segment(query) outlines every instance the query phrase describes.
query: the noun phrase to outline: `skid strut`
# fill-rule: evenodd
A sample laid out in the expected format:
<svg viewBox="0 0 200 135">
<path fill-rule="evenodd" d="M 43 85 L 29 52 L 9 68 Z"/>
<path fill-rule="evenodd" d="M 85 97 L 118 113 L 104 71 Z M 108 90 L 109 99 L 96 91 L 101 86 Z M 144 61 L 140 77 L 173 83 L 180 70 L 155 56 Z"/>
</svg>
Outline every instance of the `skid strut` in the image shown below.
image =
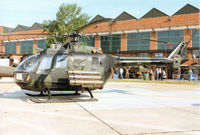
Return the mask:
<svg viewBox="0 0 200 135">
<path fill-rule="evenodd" d="M 89 92 L 91 99 L 95 98 L 94 97 L 91 91 L 90 89 L 89 91 L 88 87 L 86 90 Z"/>
<path fill-rule="evenodd" d="M 51 92 L 49 88 L 48 91 L 48 99 L 51 100 Z"/>
</svg>

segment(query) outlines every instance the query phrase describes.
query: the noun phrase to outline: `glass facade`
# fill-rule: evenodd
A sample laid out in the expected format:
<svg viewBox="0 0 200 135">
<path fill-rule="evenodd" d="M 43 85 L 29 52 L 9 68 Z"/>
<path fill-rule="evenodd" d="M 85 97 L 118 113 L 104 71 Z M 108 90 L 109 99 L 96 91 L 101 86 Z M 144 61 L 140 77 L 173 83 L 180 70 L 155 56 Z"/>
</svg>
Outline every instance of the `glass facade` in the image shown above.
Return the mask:
<svg viewBox="0 0 200 135">
<path fill-rule="evenodd" d="M 155 53 L 155 58 L 162 58 L 163 57 L 163 53 Z"/>
<path fill-rule="evenodd" d="M 115 52 L 119 50 L 120 52 L 121 44 L 121 35 L 117 34 L 109 36 L 102 36 L 100 37 L 100 41 L 101 47 L 103 52 L 115 51 Z"/>
<path fill-rule="evenodd" d="M 150 41 L 141 40 L 137 40 L 140 39 L 141 38 L 146 39 L 150 39 L 150 32 L 146 32 L 142 33 L 131 33 L 127 34 L 127 51 L 134 50 L 150 50 Z M 134 39 L 134 38 L 138 38 L 138 39 Z"/>
<path fill-rule="evenodd" d="M 188 54 L 188 52 L 186 51 L 184 51 L 182 57 L 183 58 L 187 58 Z"/>
<path fill-rule="evenodd" d="M 148 53 L 140 53 L 140 57 L 148 57 Z"/>
<path fill-rule="evenodd" d="M 192 38 L 192 47 L 195 48 L 200 48 L 200 30 L 198 29 L 195 34 Z M 193 34 L 195 30 L 193 28 L 192 32 Z"/>
<path fill-rule="evenodd" d="M 171 30 L 169 31 L 161 31 L 157 32 L 157 40 L 169 42 L 173 43 L 172 44 L 172 48 L 176 47 L 180 42 L 180 41 L 184 41 L 184 30 Z M 157 43 L 157 50 L 162 50 L 171 49 L 170 45 L 169 44 Z"/>
<path fill-rule="evenodd" d="M 46 49 L 46 44 L 45 40 L 37 40 L 37 48 Z"/>
<path fill-rule="evenodd" d="M 196 58 L 200 58 L 200 50 L 196 51 L 193 51 L 193 55 L 194 54 Z"/>
<path fill-rule="evenodd" d="M 33 54 L 33 41 L 20 41 L 20 54 Z"/>
<path fill-rule="evenodd" d="M 14 42 L 6 42 L 5 45 L 5 53 L 8 54 L 16 54 L 16 44 L 18 43 Z"/>
<path fill-rule="evenodd" d="M 95 38 L 91 36 L 87 37 L 83 37 L 79 38 L 79 41 L 80 45 L 85 45 L 93 47 L 95 46 Z"/>
</svg>

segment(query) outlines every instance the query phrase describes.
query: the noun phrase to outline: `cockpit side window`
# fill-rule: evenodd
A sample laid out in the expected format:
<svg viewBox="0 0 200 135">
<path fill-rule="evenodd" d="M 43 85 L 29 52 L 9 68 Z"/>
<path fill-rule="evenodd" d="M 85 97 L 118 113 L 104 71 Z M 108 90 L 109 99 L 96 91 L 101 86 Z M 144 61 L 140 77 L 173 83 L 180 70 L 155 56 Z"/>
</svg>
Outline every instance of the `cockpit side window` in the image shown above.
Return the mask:
<svg viewBox="0 0 200 135">
<path fill-rule="evenodd" d="M 35 55 L 33 55 L 29 57 L 20 63 L 20 64 L 16 69 L 16 71 L 21 72 L 32 72 L 35 68 L 37 65 L 39 59 L 39 55 L 37 54 Z"/>
<path fill-rule="evenodd" d="M 44 74 L 48 73 L 51 68 L 51 67 L 53 56 L 43 56 L 39 66 L 36 73 L 39 74 Z"/>
<path fill-rule="evenodd" d="M 55 68 L 67 68 L 67 56 L 59 55 L 56 57 L 56 63 Z"/>
</svg>

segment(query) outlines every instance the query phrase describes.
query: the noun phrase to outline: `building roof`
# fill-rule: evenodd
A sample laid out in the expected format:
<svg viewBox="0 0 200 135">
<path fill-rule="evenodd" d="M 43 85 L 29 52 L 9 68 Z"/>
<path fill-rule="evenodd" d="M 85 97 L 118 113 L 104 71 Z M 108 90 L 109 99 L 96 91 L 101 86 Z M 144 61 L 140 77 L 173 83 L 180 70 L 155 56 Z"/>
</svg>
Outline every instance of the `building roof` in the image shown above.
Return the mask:
<svg viewBox="0 0 200 135">
<path fill-rule="evenodd" d="M 172 15 L 178 15 L 185 14 L 198 13 L 200 12 L 200 9 L 197 8 L 189 4 L 186 5 L 179 10 L 174 14 Z"/>
<path fill-rule="evenodd" d="M 43 29 L 43 25 L 39 23 L 35 23 L 28 29 L 30 30 Z"/>
<path fill-rule="evenodd" d="M 27 26 L 21 25 L 19 25 L 10 32 L 12 32 L 25 31 L 29 30 L 29 27 Z"/>
<path fill-rule="evenodd" d="M 133 16 L 124 11 L 125 12 L 123 12 L 113 20 L 116 21 L 127 20 L 134 19 L 138 19 Z"/>
<path fill-rule="evenodd" d="M 142 17 L 140 18 L 152 18 L 157 17 L 168 16 L 168 15 L 155 8 L 152 9 L 148 12 Z"/>
<path fill-rule="evenodd" d="M 98 15 L 95 17 L 87 24 L 86 25 L 79 28 L 78 27 L 78 31 L 80 31 L 86 27 L 92 24 L 98 23 L 101 22 L 110 22 L 114 20 L 111 18 L 106 18 L 99 15 Z"/>
<path fill-rule="evenodd" d="M 4 27 L 3 28 L 3 33 L 8 33 L 12 31 L 13 29 L 14 28 Z"/>
<path fill-rule="evenodd" d="M 105 17 L 98 15 L 97 15 L 89 22 L 91 23 L 99 21 L 105 19 Z"/>
</svg>

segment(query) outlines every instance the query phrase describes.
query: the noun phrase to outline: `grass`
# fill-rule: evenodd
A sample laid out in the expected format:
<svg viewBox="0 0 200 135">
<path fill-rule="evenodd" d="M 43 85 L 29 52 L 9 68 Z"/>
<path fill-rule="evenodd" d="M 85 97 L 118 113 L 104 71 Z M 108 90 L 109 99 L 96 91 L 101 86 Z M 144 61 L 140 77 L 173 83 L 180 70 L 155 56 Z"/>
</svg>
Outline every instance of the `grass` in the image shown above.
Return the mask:
<svg viewBox="0 0 200 135">
<path fill-rule="evenodd" d="M 173 84 L 180 84 L 195 85 L 199 85 L 200 87 L 200 81 L 194 81 L 180 80 L 167 80 L 167 79 L 162 81 L 158 80 L 149 80 L 135 79 L 109 79 L 108 82 L 128 82 L 132 83 L 130 82 L 137 83 L 158 83 Z"/>
</svg>

